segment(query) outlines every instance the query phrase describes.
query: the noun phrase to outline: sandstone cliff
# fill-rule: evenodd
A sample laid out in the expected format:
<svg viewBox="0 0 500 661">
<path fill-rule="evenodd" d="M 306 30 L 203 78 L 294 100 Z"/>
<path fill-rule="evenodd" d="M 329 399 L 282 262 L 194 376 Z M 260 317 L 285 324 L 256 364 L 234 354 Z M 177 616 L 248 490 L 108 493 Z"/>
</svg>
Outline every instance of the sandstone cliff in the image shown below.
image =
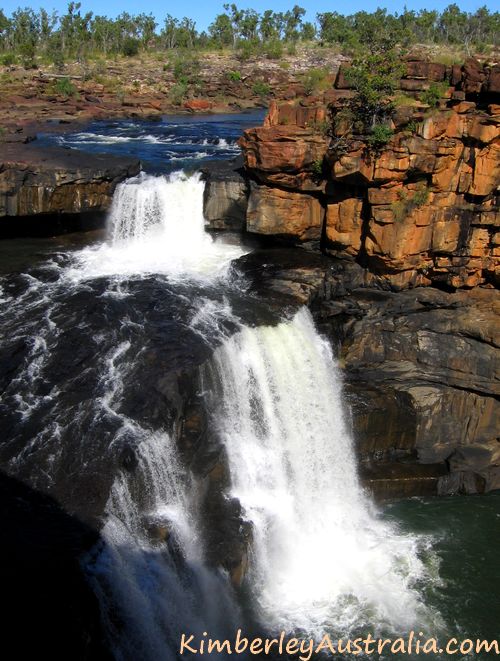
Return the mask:
<svg viewBox="0 0 500 661">
<path fill-rule="evenodd" d="M 247 231 L 290 239 L 298 243 L 313 242 L 325 253 L 353 259 L 382 277 L 392 288 L 401 289 L 410 286 L 436 284 L 454 289 L 490 283 L 498 285 L 500 248 L 498 189 L 500 181 L 500 113 L 498 81 L 499 67 L 486 71 L 472 61 L 460 68 L 408 62 L 408 74 L 399 85 L 407 96 L 406 104 L 398 108 L 393 119 L 393 136 L 382 149 L 374 151 L 362 136 L 345 139 L 339 113 L 354 93 L 346 87 L 342 67 L 337 77 L 336 86 L 319 97 L 306 97 L 300 101 L 272 103 L 263 127 L 247 130 L 241 140 L 247 172 L 252 182 L 247 215 Z M 435 80 L 448 84 L 437 109 L 431 109 L 409 95 L 417 95 Z"/>
</svg>

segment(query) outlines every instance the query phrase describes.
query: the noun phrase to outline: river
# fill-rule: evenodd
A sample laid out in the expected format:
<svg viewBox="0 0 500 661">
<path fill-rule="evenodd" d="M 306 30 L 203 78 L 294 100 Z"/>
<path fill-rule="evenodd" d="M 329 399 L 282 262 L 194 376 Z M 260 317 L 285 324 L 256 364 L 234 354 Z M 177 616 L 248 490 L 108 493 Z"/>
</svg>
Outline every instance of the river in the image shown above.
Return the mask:
<svg viewBox="0 0 500 661">
<path fill-rule="evenodd" d="M 336 357 L 305 308 L 297 312 L 268 310 L 232 269 L 232 261 L 252 249 L 231 236 L 214 238 L 204 231 L 202 179 L 191 171 L 207 160 L 232 158 L 238 151 L 236 140 L 243 127 L 259 122 L 262 116 L 167 117 L 159 122 L 125 120 L 95 123 L 74 133 L 48 134 L 39 139 L 74 149 L 138 156 L 146 171 L 117 187 L 104 236 L 91 233 L 44 239 L 10 239 L 2 241 L 2 304 L 0 361 L 2 366 L 2 471 L 51 497 L 67 512 L 99 532 L 100 540 L 85 555 L 82 569 L 98 600 L 105 637 L 115 659 L 154 661 L 176 659 L 181 632 L 223 638 L 246 626 L 269 635 L 283 631 L 320 640 L 325 631 L 335 638 L 367 634 L 395 637 L 419 630 L 432 637 L 498 638 L 500 569 L 496 553 L 500 542 L 500 496 L 411 499 L 376 507 L 360 485 Z M 214 559 L 206 507 L 209 489 L 218 488 L 223 503 L 240 503 L 239 528 L 247 526 L 251 540 L 246 578 L 239 589 Z M 226 481 L 212 482 L 213 472 L 194 469 L 196 454 L 186 463 L 186 451 L 177 443 L 186 399 L 195 398 L 205 412 L 207 444 L 218 452 L 214 465 L 227 471 Z"/>
</svg>

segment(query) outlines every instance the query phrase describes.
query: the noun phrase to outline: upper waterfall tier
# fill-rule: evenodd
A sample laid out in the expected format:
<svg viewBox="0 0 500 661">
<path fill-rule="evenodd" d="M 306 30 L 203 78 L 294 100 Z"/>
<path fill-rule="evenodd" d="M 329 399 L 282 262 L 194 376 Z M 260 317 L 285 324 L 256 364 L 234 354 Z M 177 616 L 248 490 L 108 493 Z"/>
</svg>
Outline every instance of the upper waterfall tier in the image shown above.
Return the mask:
<svg viewBox="0 0 500 661">
<path fill-rule="evenodd" d="M 202 278 L 223 274 L 232 260 L 246 252 L 238 246 L 216 240 L 206 233 L 203 212 L 203 201 L 204 183 L 198 174 L 188 176 L 179 171 L 166 177 L 141 174 L 117 186 L 108 220 L 108 242 L 83 251 L 77 255 L 75 269 L 70 274 L 79 280 L 103 276 L 122 276 L 161 273 L 171 276 Z"/>
</svg>

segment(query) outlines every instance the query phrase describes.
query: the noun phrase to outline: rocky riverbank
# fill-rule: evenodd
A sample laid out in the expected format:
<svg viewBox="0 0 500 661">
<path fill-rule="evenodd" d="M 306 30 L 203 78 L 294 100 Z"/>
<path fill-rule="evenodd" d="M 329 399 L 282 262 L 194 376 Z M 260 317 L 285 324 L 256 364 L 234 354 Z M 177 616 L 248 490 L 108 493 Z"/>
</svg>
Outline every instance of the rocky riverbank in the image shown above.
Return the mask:
<svg viewBox="0 0 500 661">
<path fill-rule="evenodd" d="M 278 60 L 270 60 L 262 56 L 242 61 L 233 53 L 206 53 L 197 61 L 196 82 L 188 85 L 181 98 L 176 93 L 176 77 L 172 63 L 162 57 L 144 54 L 136 58 L 124 58 L 104 62 L 67 64 L 63 72 L 48 66 L 33 70 L 26 70 L 20 66 L 0 66 L 0 78 L 3 93 L 0 102 L 0 141 L 32 133 L 32 125 L 58 121 L 68 123 L 123 117 L 153 118 L 168 113 L 205 113 L 238 112 L 247 108 L 266 107 L 270 98 L 293 99 L 305 95 L 308 70 L 322 71 L 325 84 L 331 84 L 342 62 L 347 59 L 331 48 L 315 49 L 299 48 L 295 55 L 284 55 Z"/>
</svg>

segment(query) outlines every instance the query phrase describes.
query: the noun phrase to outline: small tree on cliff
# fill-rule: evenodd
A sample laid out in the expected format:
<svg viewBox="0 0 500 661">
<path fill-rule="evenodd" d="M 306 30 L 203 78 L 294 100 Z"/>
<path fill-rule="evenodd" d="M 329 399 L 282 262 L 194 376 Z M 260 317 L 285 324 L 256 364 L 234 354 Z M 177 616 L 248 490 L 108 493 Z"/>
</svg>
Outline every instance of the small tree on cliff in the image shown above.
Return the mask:
<svg viewBox="0 0 500 661">
<path fill-rule="evenodd" d="M 357 93 L 349 105 L 354 117 L 355 131 L 364 133 L 372 131 L 375 125 L 386 122 L 395 109 L 390 98 L 396 90 L 399 80 L 405 71 L 400 59 L 400 54 L 395 48 L 389 50 L 373 53 L 353 61 L 353 65 L 346 70 L 345 75 L 348 81 Z"/>
</svg>

